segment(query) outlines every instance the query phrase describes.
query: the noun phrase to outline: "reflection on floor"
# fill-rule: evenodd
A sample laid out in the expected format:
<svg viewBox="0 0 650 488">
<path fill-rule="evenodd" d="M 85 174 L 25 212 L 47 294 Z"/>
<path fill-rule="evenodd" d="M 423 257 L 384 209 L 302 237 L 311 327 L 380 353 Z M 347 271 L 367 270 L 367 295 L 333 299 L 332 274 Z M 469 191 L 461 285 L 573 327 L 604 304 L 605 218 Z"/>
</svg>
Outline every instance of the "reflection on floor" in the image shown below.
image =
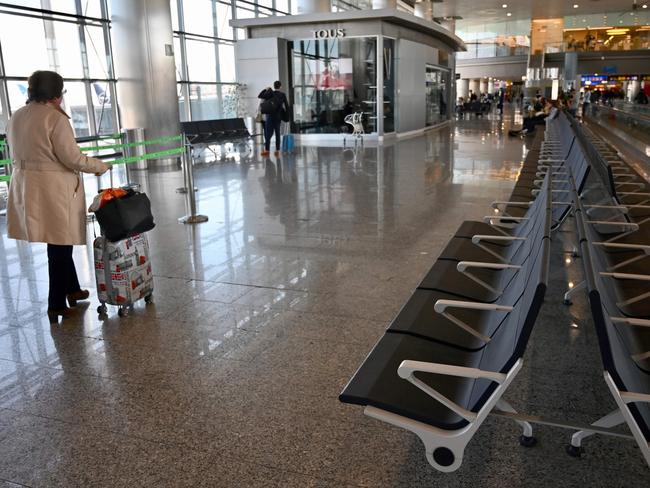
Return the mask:
<svg viewBox="0 0 650 488">
<path fill-rule="evenodd" d="M 414 436 L 364 417 L 360 409 L 338 403 L 336 396 L 435 259 L 443 244 L 463 219 L 481 219 L 492 200 L 507 198 L 526 150 L 525 141 L 505 135 L 513 119 L 493 117 L 465 120 L 418 138 L 354 152 L 333 148 L 300 147 L 294 155 L 202 167 L 196 171 L 200 212 L 209 216 L 210 222 L 193 228 L 176 223 L 186 212 L 183 196 L 174 191 L 183 184 L 180 172 L 131 173 L 151 197 L 158 225 L 150 237 L 156 289 L 154 306 L 139 305 L 128 318 L 97 319 L 95 295 L 80 319 L 52 327 L 46 321 L 47 271 L 45 247 L 7 240 L 4 220 L 0 224 L 0 484 L 47 487 L 98 486 L 322 487 L 509 486 L 601 486 L 616 478 L 621 486 L 641 486 L 649 473 L 632 441 L 607 438 L 588 440 L 584 457 L 578 461 L 563 454 L 568 432 L 543 427 L 538 429 L 539 445 L 531 450 L 517 446 L 518 429 L 508 421 L 490 417 L 470 444 L 462 469 L 451 475 L 438 474 L 426 463 L 421 444 Z M 600 373 L 596 340 L 583 297 L 568 311 L 559 301 L 568 281 L 577 281 L 579 266 L 557 259 L 547 300 L 526 357 L 527 363 L 507 396 L 515 406 L 532 413 L 590 421 L 613 408 Z M 90 249 L 77 248 L 76 259 L 83 284 L 94 288 Z M 554 245 L 570 247 L 564 233 L 560 233 Z"/>
</svg>

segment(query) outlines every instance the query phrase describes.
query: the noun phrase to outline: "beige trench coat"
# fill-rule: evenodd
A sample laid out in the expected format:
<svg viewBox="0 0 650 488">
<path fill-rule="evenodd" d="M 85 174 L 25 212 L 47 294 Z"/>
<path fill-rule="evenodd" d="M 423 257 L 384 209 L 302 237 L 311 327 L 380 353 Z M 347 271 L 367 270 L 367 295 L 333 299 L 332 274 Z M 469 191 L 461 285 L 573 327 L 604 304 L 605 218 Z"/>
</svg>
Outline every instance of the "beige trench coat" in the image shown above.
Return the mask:
<svg viewBox="0 0 650 488">
<path fill-rule="evenodd" d="M 66 114 L 56 106 L 48 103 L 37 103 L 33 102 L 16 111 L 10 120 L 7 129 L 7 137 L 13 165 L 7 205 L 7 221 L 8 237 L 16 239 L 62 245 L 77 245 L 86 244 L 86 206 L 82 172 L 91 173 L 103 172 L 104 166 L 100 160 L 84 156 L 77 146 L 71 125 Z"/>
</svg>

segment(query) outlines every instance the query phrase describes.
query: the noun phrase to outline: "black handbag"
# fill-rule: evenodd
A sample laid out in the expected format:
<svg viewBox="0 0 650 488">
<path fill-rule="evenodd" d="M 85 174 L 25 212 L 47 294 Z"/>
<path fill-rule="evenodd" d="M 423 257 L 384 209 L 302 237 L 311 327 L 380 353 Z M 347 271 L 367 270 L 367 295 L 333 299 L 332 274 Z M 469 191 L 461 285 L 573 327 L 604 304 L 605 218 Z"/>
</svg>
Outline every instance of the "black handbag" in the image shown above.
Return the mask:
<svg viewBox="0 0 650 488">
<path fill-rule="evenodd" d="M 95 212 L 98 221 L 102 230 L 103 235 L 111 242 L 116 242 L 141 233 L 147 232 L 155 227 L 154 219 L 151 210 L 151 204 L 146 194 L 133 191 L 129 191 L 126 195 L 121 198 L 115 198 L 111 200 Z"/>
</svg>

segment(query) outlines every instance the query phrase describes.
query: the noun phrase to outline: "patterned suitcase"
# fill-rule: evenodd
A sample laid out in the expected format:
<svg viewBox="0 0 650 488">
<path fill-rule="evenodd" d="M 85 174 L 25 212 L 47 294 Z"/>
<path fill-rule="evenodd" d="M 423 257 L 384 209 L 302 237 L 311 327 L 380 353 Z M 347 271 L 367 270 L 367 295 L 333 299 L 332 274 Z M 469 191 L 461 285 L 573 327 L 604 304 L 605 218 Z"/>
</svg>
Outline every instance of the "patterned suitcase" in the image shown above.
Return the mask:
<svg viewBox="0 0 650 488">
<path fill-rule="evenodd" d="M 107 304 L 119 306 L 118 315 L 123 316 L 127 315 L 131 306 L 140 299 L 144 299 L 147 304 L 153 300 L 153 277 L 149 254 L 149 246 L 146 234 L 138 234 L 134 236 L 114 243 L 109 241 L 103 236 L 97 237 L 93 243 L 95 274 L 99 300 L 101 304 L 96 311 L 101 315 L 107 315 Z"/>
</svg>

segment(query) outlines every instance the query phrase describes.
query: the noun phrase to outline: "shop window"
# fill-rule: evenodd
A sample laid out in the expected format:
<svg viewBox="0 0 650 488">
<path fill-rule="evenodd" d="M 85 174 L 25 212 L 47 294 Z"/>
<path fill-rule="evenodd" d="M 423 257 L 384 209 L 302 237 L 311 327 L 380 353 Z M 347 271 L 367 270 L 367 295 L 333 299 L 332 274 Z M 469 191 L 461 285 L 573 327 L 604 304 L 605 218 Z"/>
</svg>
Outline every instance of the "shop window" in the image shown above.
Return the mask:
<svg viewBox="0 0 650 488">
<path fill-rule="evenodd" d="M 292 83 L 291 90 L 294 107 L 294 129 L 300 133 L 337 133 L 348 132 L 349 128 L 344 121 L 346 115 L 358 112 L 362 112 L 365 131 L 371 133 L 377 131 L 377 40 L 373 37 L 324 40 L 300 40 L 291 43 Z"/>
<path fill-rule="evenodd" d="M 449 71 L 432 66 L 427 65 L 425 71 L 426 97 L 426 113 L 425 122 L 426 126 L 433 126 L 448 119 L 449 79 Z"/>
</svg>

